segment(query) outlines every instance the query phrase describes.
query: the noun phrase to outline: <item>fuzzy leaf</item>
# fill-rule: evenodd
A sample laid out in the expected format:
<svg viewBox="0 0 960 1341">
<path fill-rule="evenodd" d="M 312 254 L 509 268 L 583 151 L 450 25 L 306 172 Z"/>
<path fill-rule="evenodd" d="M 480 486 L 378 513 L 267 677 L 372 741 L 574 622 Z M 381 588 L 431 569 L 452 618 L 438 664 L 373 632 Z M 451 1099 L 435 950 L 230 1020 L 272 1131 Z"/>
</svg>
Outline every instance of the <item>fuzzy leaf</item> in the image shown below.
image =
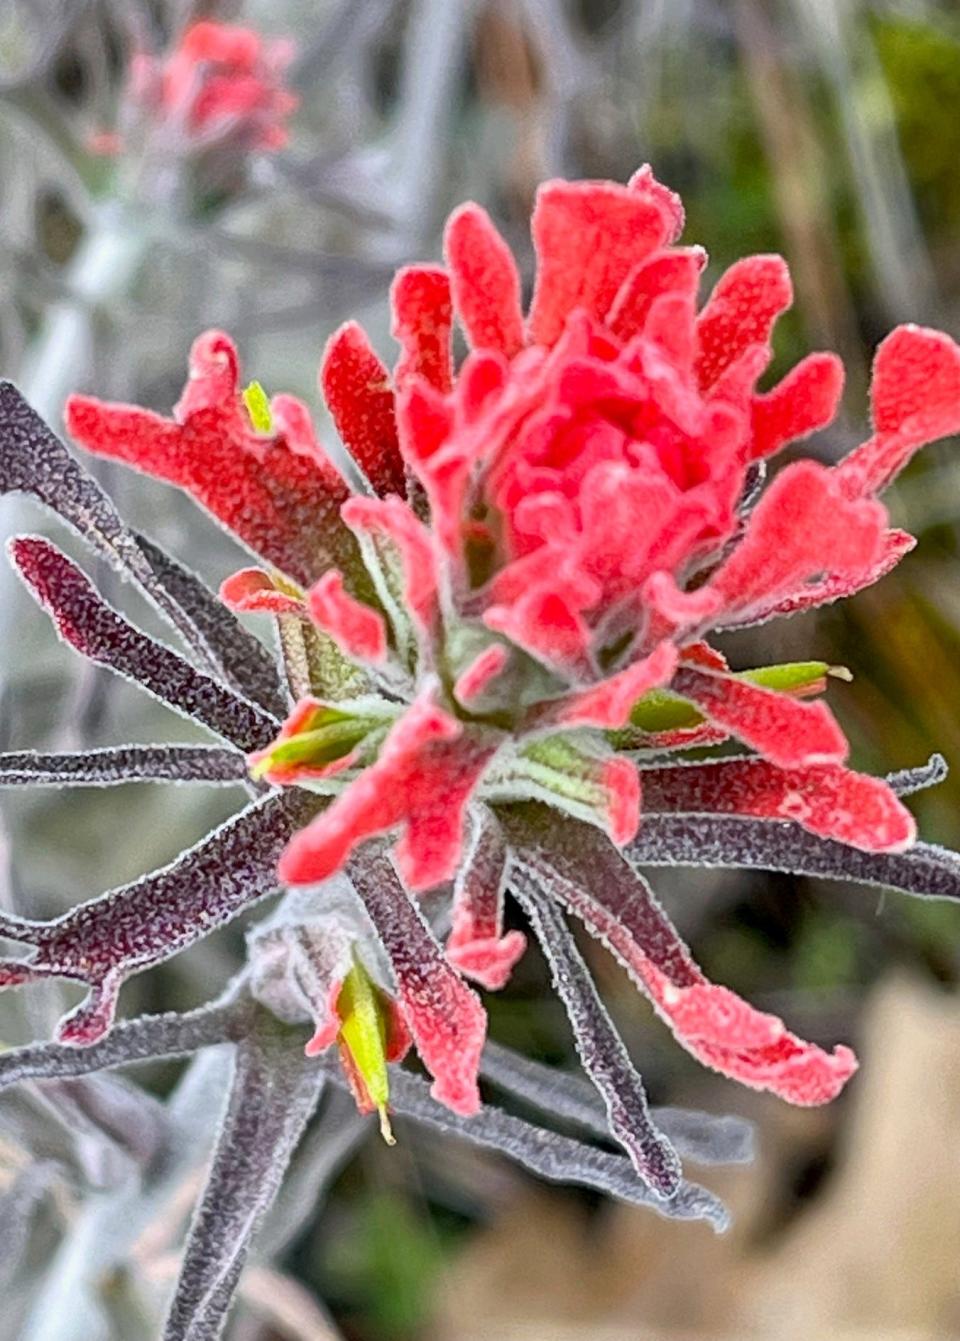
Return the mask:
<svg viewBox="0 0 960 1341">
<path fill-rule="evenodd" d="M 151 543 L 136 535 L 127 527 L 96 480 L 83 469 L 60 440 L 26 402 L 12 383 L 0 381 L 0 493 L 23 492 L 36 499 L 76 530 L 90 546 L 120 572 L 132 579 L 172 624 L 211 670 L 217 670 L 216 639 L 209 639 L 214 621 L 196 598 L 188 573 Z"/>
<path fill-rule="evenodd" d="M 106 1036 L 84 1048 L 54 1041 L 30 1044 L 0 1053 L 0 1091 L 25 1081 L 75 1078 L 144 1061 L 185 1056 L 207 1047 L 240 1039 L 249 1029 L 256 1005 L 233 986 L 219 1000 L 183 1014 L 172 1012 L 117 1022 Z"/>
<path fill-rule="evenodd" d="M 57 1033 L 60 1040 L 86 1045 L 102 1037 L 112 1022 L 120 987 L 126 978 L 170 957 L 232 919 L 246 907 L 278 891 L 275 862 L 291 831 L 291 807 L 285 798 L 272 795 L 248 807 L 163 868 L 75 908 L 51 922 L 39 922 L 0 913 L 0 936 L 30 946 L 34 953 L 29 960 L 0 960 L 0 987 L 15 986 L 42 978 L 59 977 L 86 983 L 91 991 L 82 1003 L 61 1020 Z"/>
<path fill-rule="evenodd" d="M 609 1126 L 604 1102 L 594 1087 L 580 1077 L 530 1059 L 491 1040 L 487 1042 L 481 1060 L 481 1074 L 484 1079 L 543 1113 L 577 1124 L 601 1139 L 609 1138 Z M 655 1106 L 650 1112 L 654 1122 L 681 1156 L 702 1164 L 748 1163 L 754 1156 L 754 1128 L 747 1120 L 730 1116 L 720 1117 L 690 1110 Z"/>
<path fill-rule="evenodd" d="M 606 1103 L 610 1132 L 626 1150 L 637 1172 L 659 1197 L 669 1198 L 677 1191 L 681 1180 L 681 1167 L 674 1149 L 652 1122 L 643 1084 L 600 997 L 559 908 L 545 897 L 543 887 L 534 874 L 521 866 L 512 870 L 511 890 L 526 913 L 549 966 L 553 984 L 566 1009 L 582 1065 Z"/>
<path fill-rule="evenodd" d="M 851 1051 L 839 1045 L 831 1054 L 790 1034 L 778 1018 L 756 1010 L 726 988 L 711 983 L 701 971 L 645 881 L 596 830 L 568 821 L 561 825 L 544 808 L 500 815 L 516 849 L 515 861 L 535 874 L 548 895 L 569 909 L 617 957 L 672 1030 L 678 1041 L 702 1063 L 753 1088 L 768 1090 L 797 1105 L 821 1104 L 835 1097 L 857 1066 Z"/>
<path fill-rule="evenodd" d="M 42 754 L 32 751 L 0 753 L 0 786 L 26 785 L 43 786 L 111 786 L 133 781 L 200 782 L 226 784 L 246 782 L 248 774 L 244 754 L 214 746 L 166 745 L 151 746 L 131 745 L 98 749 L 74 753 Z"/>
<path fill-rule="evenodd" d="M 28 588 L 53 619 L 60 637 L 85 657 L 140 685 L 183 716 L 192 717 L 246 752 L 269 741 L 276 731 L 277 721 L 215 679 L 195 669 L 177 653 L 138 630 L 104 601 L 85 574 L 52 544 L 38 536 L 15 536 L 10 543 L 11 558 Z"/>
<path fill-rule="evenodd" d="M 188 1236 L 176 1288 L 163 1334 L 163 1341 L 216 1341 L 220 1337 L 255 1232 L 274 1199 L 297 1144 L 320 1099 L 325 1077 L 312 1061 L 303 1055 L 301 1034 L 282 1026 L 262 1011 L 252 1032 L 237 1044 L 230 1091 L 204 1189 Z"/>
<path fill-rule="evenodd" d="M 287 697 L 282 684 L 277 661 L 258 639 L 245 629 L 213 591 L 195 574 L 142 534 L 137 534 L 137 541 L 157 578 L 187 616 L 201 639 L 214 668 L 226 682 L 273 715 L 282 717 L 287 709 Z"/>
<path fill-rule="evenodd" d="M 685 1220 L 705 1219 L 719 1233 L 730 1226 L 727 1210 L 713 1194 L 694 1183 L 683 1181 L 674 1196 L 666 1200 L 655 1195 L 636 1173 L 626 1156 L 611 1153 L 505 1113 L 491 1105 L 484 1105 L 473 1117 L 461 1118 L 429 1096 L 425 1081 L 405 1071 L 396 1071 L 392 1078 L 392 1106 L 397 1116 L 406 1117 L 446 1135 L 455 1136 L 504 1155 L 544 1180 L 587 1187 L 653 1210 L 666 1217 Z M 344 1085 L 348 1082 L 327 1062 L 327 1075 L 338 1084 Z"/>
<path fill-rule="evenodd" d="M 905 769 L 887 775 L 885 781 L 895 795 L 902 797 L 937 785 L 945 780 L 949 772 L 948 766 L 943 756 L 935 752 L 924 765 Z"/>
<path fill-rule="evenodd" d="M 630 859 L 643 866 L 681 866 L 734 869 L 755 869 L 856 882 L 928 899 L 960 900 L 960 856 L 950 850 L 920 841 L 903 853 L 870 853 L 807 832 L 794 823 L 729 816 L 677 814 L 647 816 L 639 834 L 626 851 Z"/>
<path fill-rule="evenodd" d="M 431 1094 L 454 1111 L 466 1116 L 477 1111 L 480 1102 L 477 1086 L 477 1069 L 486 1031 L 486 1015 L 475 993 L 470 990 L 448 962 L 422 914 L 399 879 L 385 851 L 372 844 L 349 864 L 349 874 L 386 951 L 396 982 L 398 1003 L 421 1059 L 434 1078 Z"/>
</svg>

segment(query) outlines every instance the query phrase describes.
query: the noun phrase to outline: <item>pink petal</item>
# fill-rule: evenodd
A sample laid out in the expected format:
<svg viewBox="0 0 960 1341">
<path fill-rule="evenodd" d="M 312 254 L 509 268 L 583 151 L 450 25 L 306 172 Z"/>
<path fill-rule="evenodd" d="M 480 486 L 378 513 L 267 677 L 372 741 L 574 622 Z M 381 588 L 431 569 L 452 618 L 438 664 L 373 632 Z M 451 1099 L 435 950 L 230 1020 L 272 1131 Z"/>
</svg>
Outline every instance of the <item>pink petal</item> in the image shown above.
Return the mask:
<svg viewBox="0 0 960 1341">
<path fill-rule="evenodd" d="M 682 232 L 685 224 L 685 213 L 681 198 L 677 193 L 656 179 L 650 164 L 646 162 L 629 179 L 628 188 L 636 194 L 641 195 L 653 201 L 660 207 L 667 222 L 668 230 L 664 238 L 666 245 L 675 242 Z"/>
<path fill-rule="evenodd" d="M 606 729 L 622 728 L 629 723 L 631 711 L 639 699 L 651 689 L 669 683 L 677 663 L 676 650 L 670 643 L 661 643 L 649 656 L 608 677 L 592 687 L 566 696 L 549 713 L 549 719 L 567 727 L 588 726 Z"/>
<path fill-rule="evenodd" d="M 627 275 L 639 262 L 669 239 L 677 220 L 657 193 L 630 189 L 611 182 L 569 182 L 554 180 L 539 187 L 532 220 L 532 232 L 538 260 L 537 276 L 528 322 L 531 341 L 551 346 L 561 334 L 567 316 L 578 307 L 599 318 L 605 317 Z"/>
<path fill-rule="evenodd" d="M 368 534 L 380 534 L 395 545 L 403 566 L 406 604 L 424 630 L 430 630 L 436 617 L 438 585 L 436 559 L 432 538 L 429 531 L 404 501 L 396 497 L 380 500 L 353 496 L 342 508 L 343 519 L 353 531 Z"/>
<path fill-rule="evenodd" d="M 391 290 L 393 319 L 391 333 L 401 346 L 401 354 L 394 371 L 394 382 L 399 392 L 415 377 L 422 378 L 440 393 L 448 393 L 452 386 L 451 348 L 452 306 L 449 278 L 440 267 L 417 266 L 403 268 L 397 272 Z"/>
<path fill-rule="evenodd" d="M 900 852 L 910 846 L 917 834 L 913 817 L 884 780 L 853 772 L 839 765 L 818 765 L 803 769 L 780 769 L 764 760 L 734 759 L 712 763 L 643 769 L 645 809 L 652 812 L 676 810 L 705 813 L 725 813 L 794 821 L 813 833 L 869 851 Z"/>
<path fill-rule="evenodd" d="M 632 269 L 618 291 L 605 323 L 613 334 L 625 341 L 643 331 L 647 316 L 654 301 L 664 294 L 676 294 L 691 299 L 695 298 L 700 276 L 706 261 L 706 253 L 699 246 L 658 251 Z"/>
<path fill-rule="evenodd" d="M 451 215 L 446 227 L 444 245 L 451 278 L 455 308 L 473 349 L 494 349 L 509 359 L 523 347 L 524 339 L 520 279 L 512 253 L 487 213 L 475 204 L 465 204 Z"/>
<path fill-rule="evenodd" d="M 481 696 L 493 680 L 501 673 L 509 658 L 509 651 L 502 643 L 492 643 L 480 652 L 457 677 L 453 690 L 454 697 L 464 706 L 468 707 Z"/>
<path fill-rule="evenodd" d="M 845 492 L 854 497 L 876 493 L 886 488 L 922 444 L 960 432 L 960 347 L 944 333 L 907 324 L 897 328 L 879 345 L 874 361 L 871 400 L 876 434 L 842 461 L 836 470 Z"/>
<path fill-rule="evenodd" d="M 751 610 L 747 623 L 760 623 L 772 618 L 785 616 L 819 607 L 851 596 L 877 582 L 894 568 L 904 556 L 916 546 L 916 540 L 906 532 L 894 530 L 884 532 L 878 557 L 858 570 L 842 574 L 830 573 L 818 581 L 804 585 L 767 605 L 761 604 Z M 735 618 L 729 626 L 736 627 L 738 622 Z"/>
<path fill-rule="evenodd" d="M 236 400 L 239 389 L 239 355 L 234 341 L 225 333 L 217 329 L 211 329 L 199 335 L 192 344 L 188 359 L 188 380 L 180 399 L 174 407 L 173 413 L 176 420 L 182 424 L 193 414 L 206 409 L 219 408 L 225 404 L 234 405 L 238 416 L 241 412 Z"/>
<path fill-rule="evenodd" d="M 400 826 L 404 831 L 396 850 L 397 864 L 407 884 L 414 889 L 430 888 L 454 876 L 461 853 L 464 807 L 497 747 L 489 732 L 467 733 L 462 725 L 425 695 L 416 701 L 390 731 L 375 763 L 366 768 L 330 806 L 294 836 L 280 860 L 280 879 L 289 884 L 311 884 L 327 878 L 342 867 L 353 850 L 368 838 Z"/>
<path fill-rule="evenodd" d="M 792 288 L 786 263 L 777 255 L 758 255 L 745 258 L 733 264 L 718 281 L 698 320 L 697 330 L 700 349 L 697 370 L 700 388 L 707 391 L 751 344 L 768 344 L 775 320 L 792 303 Z"/>
<path fill-rule="evenodd" d="M 878 434 L 897 434 L 907 436 L 918 444 L 960 431 L 960 347 L 943 332 L 906 324 L 893 330 L 879 346 L 874 360 L 871 400 L 874 425 Z"/>
<path fill-rule="evenodd" d="M 292 613 L 303 614 L 303 601 L 279 589 L 270 575 L 259 568 L 245 568 L 233 574 L 222 582 L 219 591 L 219 597 L 228 608 L 235 612 L 282 614 Z"/>
<path fill-rule="evenodd" d="M 488 628 L 503 635 L 538 659 L 571 674 L 589 674 L 592 666 L 590 629 L 580 614 L 581 603 L 554 587 L 541 586 L 533 588 L 509 605 L 491 605 L 482 616 Z"/>
<path fill-rule="evenodd" d="M 503 932 L 503 904 L 507 873 L 507 851 L 500 828 L 487 810 L 481 810 L 473 819 L 470 846 L 459 868 L 455 885 L 451 931 L 446 944 L 446 957 L 457 969 L 489 990 L 500 990 L 507 982 L 514 966 L 526 949 L 526 937 L 519 931 Z"/>
<path fill-rule="evenodd" d="M 380 613 L 352 596 L 344 589 L 342 573 L 331 569 L 308 591 L 307 606 L 312 621 L 333 638 L 339 648 L 349 657 L 373 663 L 383 662 L 387 654 L 387 639 L 385 623 Z"/>
<path fill-rule="evenodd" d="M 710 588 L 721 593 L 727 608 L 748 610 L 761 601 L 766 604 L 829 568 L 833 573 L 858 572 L 875 563 L 883 543 L 885 512 L 880 505 L 868 500 L 846 500 L 837 490 L 834 473 L 813 461 L 799 461 L 785 468 L 765 492 L 748 520 L 743 539 L 710 580 Z"/>
<path fill-rule="evenodd" d="M 794 768 L 827 763 L 841 763 L 849 751 L 844 735 L 826 705 L 821 702 L 805 702 L 733 677 L 684 668 L 679 671 L 672 684 L 676 692 L 693 702 L 712 723 L 728 731 L 781 768 Z"/>
<path fill-rule="evenodd" d="M 844 384 L 844 371 L 842 363 L 834 354 L 814 353 L 801 360 L 772 390 L 754 398 L 752 408 L 752 440 L 749 459 L 765 458 L 780 450 L 785 444 L 801 439 L 831 423 L 839 406 Z"/>
<path fill-rule="evenodd" d="M 356 322 L 347 322 L 330 337 L 321 362 L 320 383 L 325 401 L 345 445 L 378 496 L 405 493 L 405 473 L 398 442 L 393 395 L 388 372 L 370 345 L 366 334 Z"/>
</svg>

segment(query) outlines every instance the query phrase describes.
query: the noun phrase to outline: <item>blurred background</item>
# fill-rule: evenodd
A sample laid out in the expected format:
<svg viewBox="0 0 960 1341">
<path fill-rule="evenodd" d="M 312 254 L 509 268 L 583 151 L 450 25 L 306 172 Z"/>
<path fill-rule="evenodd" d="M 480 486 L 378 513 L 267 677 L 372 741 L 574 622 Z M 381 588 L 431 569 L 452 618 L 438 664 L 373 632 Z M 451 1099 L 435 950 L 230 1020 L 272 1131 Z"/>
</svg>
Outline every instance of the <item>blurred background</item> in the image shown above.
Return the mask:
<svg viewBox="0 0 960 1341">
<path fill-rule="evenodd" d="M 780 250 L 792 265 L 797 302 L 778 327 L 775 378 L 811 347 L 838 350 L 848 370 L 844 415 L 810 450 L 832 461 L 867 434 L 867 380 L 874 345 L 895 322 L 914 321 L 960 334 L 960 9 L 950 0 L 266 0 L 213 5 L 171 0 L 0 0 L 0 368 L 58 428 L 64 395 L 75 388 L 168 411 L 181 390 L 190 340 L 203 328 L 222 325 L 239 341 L 247 376 L 308 399 L 324 424 L 314 378 L 324 340 L 347 315 L 361 319 L 389 363 L 388 279 L 398 262 L 437 258 L 444 214 L 465 197 L 489 208 L 530 276 L 529 211 L 536 184 L 547 176 L 627 178 L 644 160 L 685 199 L 686 237 L 711 253 L 705 289 L 729 262 L 752 251 Z M 820 1043 L 854 1042 L 864 1065 L 842 1099 L 826 1111 L 795 1111 L 696 1069 L 596 946 L 584 947 L 654 1100 L 745 1114 L 759 1123 L 759 1161 L 706 1179 L 732 1204 L 737 1224 L 725 1238 L 534 1181 L 501 1162 L 406 1129 L 392 1152 L 344 1119 L 313 1200 L 302 1201 L 244 1278 L 232 1341 L 316 1341 L 339 1333 L 356 1341 L 627 1341 L 825 1338 L 849 1341 L 946 1341 L 960 1332 L 960 910 L 784 876 L 660 871 L 656 885 L 705 970 Z M 890 578 L 847 604 L 729 641 L 736 666 L 819 656 L 855 672 L 829 691 L 861 769 L 884 773 L 944 752 L 954 776 L 914 800 L 925 838 L 960 847 L 960 460 L 951 442 L 924 451 L 888 498 L 895 522 L 919 536 L 919 547 Z M 118 210 L 115 157 L 101 152 L 136 48 L 160 49 L 198 15 L 241 21 L 297 43 L 291 76 L 300 98 L 287 148 L 191 199 Z M 9 907 L 46 917 L 168 860 L 238 805 L 235 793 L 146 786 L 4 797 L 0 838 L 0 895 Z M 9 750 L 191 738 L 184 724 L 134 690 L 69 658 L 5 570 L 0 576 L 0 743 Z M 169 489 L 100 462 L 95 469 L 125 515 L 216 584 L 238 564 L 238 553 L 212 522 Z M 489 1001 L 494 1037 L 553 1063 L 572 1065 L 572 1042 L 542 966 L 530 953 L 507 991 Z M 124 989 L 123 1012 L 191 1007 L 217 992 L 240 960 L 243 927 L 232 927 Z M 0 998 L 0 1038 L 6 1045 L 46 1033 L 61 1004 L 53 989 Z M 0 503 L 0 531 L 52 527 L 26 501 Z M 0 1141 L 0 1188 L 26 1158 L 10 1121 Z M 169 1253 L 139 1244 L 130 1270 L 170 1272 Z M 108 571 L 94 575 L 112 601 L 131 602 Z M 69 1217 L 78 1189 L 60 1186 L 57 1213 Z M 146 1081 L 163 1094 L 175 1072 L 160 1069 Z"/>
</svg>

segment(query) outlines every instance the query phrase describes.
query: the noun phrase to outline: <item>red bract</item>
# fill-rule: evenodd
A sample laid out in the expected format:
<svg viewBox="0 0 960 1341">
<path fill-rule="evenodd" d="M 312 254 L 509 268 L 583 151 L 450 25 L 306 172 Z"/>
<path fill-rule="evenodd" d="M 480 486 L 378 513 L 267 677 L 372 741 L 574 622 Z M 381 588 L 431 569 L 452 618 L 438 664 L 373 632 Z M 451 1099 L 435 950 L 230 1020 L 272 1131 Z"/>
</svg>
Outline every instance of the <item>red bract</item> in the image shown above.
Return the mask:
<svg viewBox="0 0 960 1341">
<path fill-rule="evenodd" d="M 347 485 L 316 442 L 307 408 L 290 396 L 278 396 L 271 401 L 272 429 L 267 434 L 254 428 L 241 393 L 238 356 L 233 342 L 221 332 L 210 331 L 195 340 L 190 357 L 190 377 L 171 420 L 130 405 L 109 404 L 81 395 L 70 396 L 66 409 L 66 425 L 75 439 L 93 453 L 123 461 L 186 490 L 253 551 L 298 582 L 306 584 L 330 568 L 357 565 L 354 541 L 339 519 L 339 508 L 349 495 Z"/>
<path fill-rule="evenodd" d="M 74 398 L 68 423 L 85 446 L 183 485 L 280 572 L 243 571 L 223 587 L 232 608 L 276 613 L 353 662 L 361 696 L 350 703 L 316 679 L 273 745 L 253 756 L 256 774 L 333 797 L 286 849 L 279 872 L 288 884 L 316 884 L 361 861 L 370 837 L 399 832 L 394 862 L 410 890 L 456 881 L 449 961 L 488 987 L 501 986 L 523 945 L 502 927 L 502 892 L 512 858 L 524 864 L 524 826 L 514 809 L 509 850 L 490 834 L 491 808 L 541 801 L 625 845 L 642 822 L 637 762 L 617 749 L 640 750 L 653 811 L 670 810 L 677 792 L 702 811 L 791 824 L 869 853 L 898 853 L 914 840 L 913 820 L 887 784 L 846 770 L 847 741 L 820 693 L 827 668 L 779 667 L 737 675 L 706 640 L 709 633 L 820 605 L 859 590 L 887 572 L 911 546 L 875 498 L 922 442 L 960 429 L 960 350 L 944 335 L 907 326 L 895 331 L 878 350 L 873 387 L 874 435 L 835 469 L 804 459 L 785 466 L 761 493 L 765 459 L 831 421 L 842 390 L 842 367 L 831 354 L 811 354 L 768 391 L 757 387 L 772 358 L 772 328 L 793 297 L 786 265 L 778 256 L 748 256 L 723 273 L 698 311 L 702 250 L 674 245 L 684 222 L 679 201 L 644 168 L 629 184 L 548 182 L 539 192 L 532 227 L 537 267 L 529 313 L 512 253 L 482 208 L 467 204 L 453 214 L 446 233 L 446 267 L 405 268 L 393 285 L 394 330 L 402 350 L 392 380 L 359 327 L 349 322 L 328 343 L 320 380 L 336 425 L 370 488 L 354 498 L 317 447 L 303 406 L 277 396 L 269 433 L 255 431 L 239 394 L 235 351 L 215 332 L 195 345 L 192 379 L 172 423 L 141 411 Z M 726 1073 L 800 1102 L 819 1102 L 836 1092 L 855 1066 L 851 1053 L 811 1048 L 686 965 L 679 974 L 667 941 L 654 935 L 643 942 L 641 983 L 690 1051 Z M 474 1103 L 468 1066 L 444 1078 L 463 1037 L 480 1038 L 474 1020 L 434 1048 L 442 1010 L 418 1027 L 414 994 L 401 990 L 411 1029 L 444 1092 Z M 651 763 L 660 751 L 714 744 L 734 735 L 759 757 L 678 773 Z M 626 921 L 619 911 L 590 925 L 625 956 Z M 470 351 L 455 371 L 450 338 L 457 318 Z M 570 894 L 566 903 L 579 916 L 588 904 Z M 463 853 L 468 809 L 475 840 Z"/>
<path fill-rule="evenodd" d="M 149 115 L 178 136 L 207 144 L 229 138 L 248 150 L 276 150 L 286 144 L 287 134 L 284 124 L 298 101 L 282 82 L 293 53 L 292 44 L 283 40 L 269 40 L 254 30 L 208 21 L 196 23 L 183 33 L 175 48 L 163 58 L 141 54 L 134 59 L 131 98 Z"/>
</svg>

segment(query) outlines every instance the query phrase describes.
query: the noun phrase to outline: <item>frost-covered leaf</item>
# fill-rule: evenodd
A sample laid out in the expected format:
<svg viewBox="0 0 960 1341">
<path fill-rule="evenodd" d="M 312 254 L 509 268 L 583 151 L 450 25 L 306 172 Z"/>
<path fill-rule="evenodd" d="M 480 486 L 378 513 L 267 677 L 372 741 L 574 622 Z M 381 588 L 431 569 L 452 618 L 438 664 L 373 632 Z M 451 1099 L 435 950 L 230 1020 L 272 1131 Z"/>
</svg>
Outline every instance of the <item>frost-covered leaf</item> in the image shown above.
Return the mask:
<svg viewBox="0 0 960 1341">
<path fill-rule="evenodd" d="M 756 869 L 855 882 L 883 888 L 923 898 L 960 900 L 960 855 L 931 843 L 917 842 L 908 851 L 897 853 L 871 853 L 808 833 L 798 825 L 787 822 L 697 814 L 647 816 L 639 834 L 626 851 L 629 858 L 640 866 L 683 866 L 736 869 Z"/>
<path fill-rule="evenodd" d="M 185 599 L 185 571 L 149 542 L 144 542 L 127 527 L 98 483 L 79 463 L 30 406 L 11 382 L 0 382 L 0 494 L 20 491 L 36 499 L 75 529 L 94 550 L 135 583 L 173 625 L 211 671 L 217 672 L 221 665 L 214 646 L 206 641 L 214 626 L 207 609 L 199 614 Z M 195 590 L 190 593 L 190 601 L 196 601 Z"/>
<path fill-rule="evenodd" d="M 487 1041 L 481 1061 L 481 1074 L 484 1079 L 545 1114 L 574 1123 L 602 1139 L 609 1137 L 609 1127 L 604 1102 L 594 1087 L 582 1078 L 536 1061 L 492 1041 Z M 704 1164 L 747 1163 L 754 1157 L 754 1128 L 744 1119 L 670 1107 L 653 1107 L 651 1113 L 654 1121 L 682 1157 Z"/>
<path fill-rule="evenodd" d="M 214 746 L 170 745 L 145 746 L 129 745 L 71 753 L 45 754 L 29 751 L 0 753 L 0 786 L 30 785 L 39 786 L 111 786 L 133 781 L 159 781 L 215 783 L 224 784 L 245 782 L 249 776 L 244 754 Z"/>
<path fill-rule="evenodd" d="M 887 775 L 885 781 L 896 796 L 906 796 L 939 784 L 947 778 L 949 770 L 946 761 L 942 755 L 934 753 L 924 765 L 905 769 Z"/>
<path fill-rule="evenodd" d="M 835 1097 L 858 1065 L 849 1049 L 839 1045 L 831 1054 L 791 1034 L 777 1017 L 757 1010 L 727 988 L 708 981 L 644 879 L 597 830 L 568 821 L 561 824 L 543 807 L 500 814 L 514 845 L 516 862 L 534 873 L 547 894 L 575 914 L 620 961 L 683 1046 L 702 1063 L 753 1088 L 768 1090 L 800 1106 L 824 1103 Z"/>
<path fill-rule="evenodd" d="M 398 1005 L 422 1060 L 435 1079 L 431 1093 L 455 1112 L 468 1115 L 478 1108 L 477 1070 L 486 1030 L 486 1016 L 479 1000 L 448 962 L 425 919 L 400 880 L 384 848 L 370 844 L 349 865 L 348 872 L 385 949 L 396 981 Z"/>
<path fill-rule="evenodd" d="M 214 678 L 194 668 L 177 653 L 138 630 L 104 601 L 83 572 L 52 544 L 39 536 L 16 536 L 9 544 L 12 559 L 25 584 L 53 618 L 59 636 L 83 656 L 137 683 L 180 714 L 193 718 L 246 752 L 266 743 L 276 731 L 276 720 Z"/>
<path fill-rule="evenodd" d="M 273 715 L 283 717 L 288 706 L 277 661 L 257 637 L 248 632 L 218 597 L 199 577 L 142 534 L 137 534 L 136 539 L 157 578 L 198 632 L 222 677 L 232 686 Z"/>
<path fill-rule="evenodd" d="M 611 1153 L 508 1114 L 491 1105 L 484 1105 L 473 1117 L 461 1118 L 431 1098 L 425 1080 L 400 1070 L 393 1077 L 392 1105 L 394 1112 L 440 1132 L 502 1154 L 545 1180 L 587 1187 L 653 1210 L 671 1219 L 706 1219 L 718 1233 L 729 1226 L 729 1215 L 720 1201 L 710 1191 L 685 1180 L 671 1199 L 659 1198 L 637 1175 L 627 1156 Z M 347 1083 L 331 1063 L 326 1073 L 341 1086 Z"/>
<path fill-rule="evenodd" d="M 259 1222 L 274 1200 L 291 1157 L 319 1101 L 326 1077 L 314 1060 L 304 1056 L 302 1036 L 261 1011 L 253 1031 L 236 1045 L 233 1079 L 205 1187 L 191 1227 L 163 1336 L 164 1341 L 216 1341 L 221 1335 L 234 1293 Z"/>
<path fill-rule="evenodd" d="M 639 1175 L 664 1199 L 674 1195 L 681 1181 L 681 1167 L 675 1151 L 652 1121 L 643 1084 L 601 999 L 559 908 L 546 897 L 541 883 L 532 872 L 520 865 L 512 870 L 511 889 L 526 914 L 549 965 L 554 986 L 565 1006 L 582 1065 L 606 1103 L 610 1132 L 625 1149 Z"/>
<path fill-rule="evenodd" d="M 0 1091 L 24 1081 L 72 1078 L 154 1059 L 186 1056 L 203 1048 L 229 1041 L 236 1041 L 248 1031 L 256 1008 L 254 1003 L 231 989 L 222 999 L 183 1014 L 172 1012 L 117 1022 L 106 1036 L 84 1049 L 54 1041 L 31 1044 L 0 1053 Z"/>
<path fill-rule="evenodd" d="M 75 908 L 51 922 L 39 922 L 0 912 L 0 936 L 31 947 L 30 959 L 0 961 L 0 988 L 16 986 L 43 978 L 67 978 L 87 984 L 90 990 L 83 1002 L 61 1020 L 57 1032 L 60 1040 L 87 1045 L 102 1037 L 112 1022 L 119 990 L 126 978 L 174 955 L 232 919 L 246 907 L 278 891 L 275 863 L 292 830 L 291 804 L 274 794 L 248 807 L 163 868 Z"/>
</svg>

